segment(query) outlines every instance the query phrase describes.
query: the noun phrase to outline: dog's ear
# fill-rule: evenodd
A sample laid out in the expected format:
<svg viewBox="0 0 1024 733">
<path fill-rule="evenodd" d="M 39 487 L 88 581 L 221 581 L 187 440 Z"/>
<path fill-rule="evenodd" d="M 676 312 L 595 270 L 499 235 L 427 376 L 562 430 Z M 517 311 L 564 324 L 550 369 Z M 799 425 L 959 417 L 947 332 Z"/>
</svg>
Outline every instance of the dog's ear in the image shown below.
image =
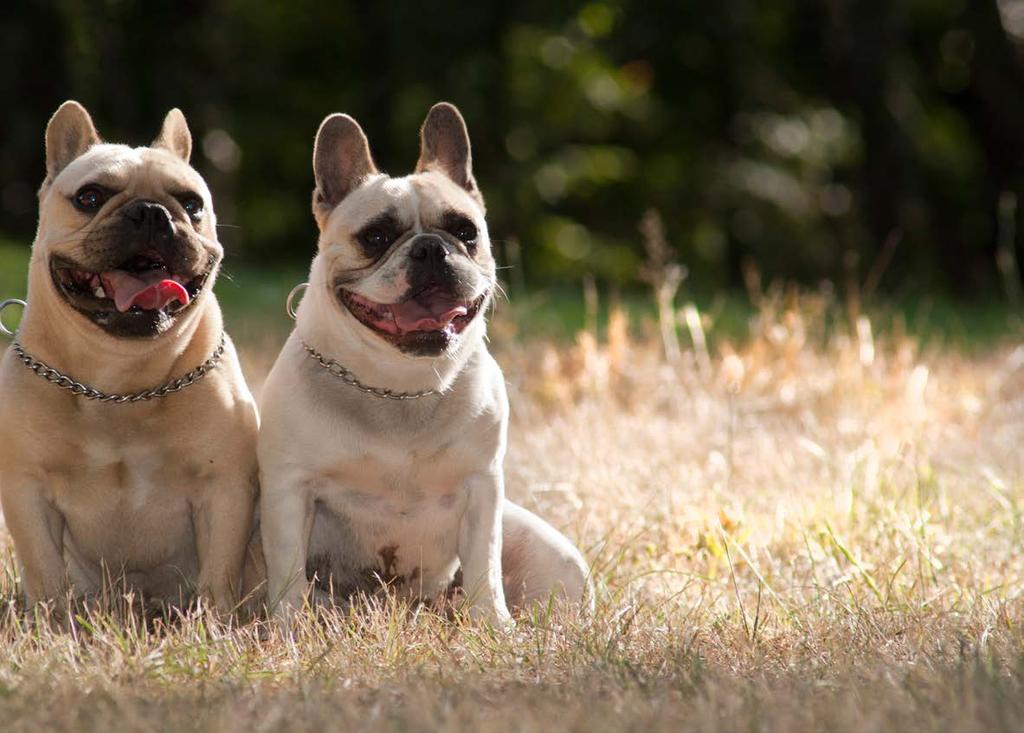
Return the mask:
<svg viewBox="0 0 1024 733">
<path fill-rule="evenodd" d="M 482 198 L 472 172 L 472 162 L 470 141 L 465 121 L 456 107 L 448 102 L 441 102 L 434 105 L 429 111 L 421 129 L 421 151 L 415 172 L 434 171 L 441 172 L 472 195 L 482 204 Z"/>
<path fill-rule="evenodd" d="M 335 206 L 368 177 L 378 172 L 371 155 L 368 140 L 358 123 L 350 115 L 335 113 L 325 118 L 319 127 L 314 144 L 313 163 L 315 186 L 313 197 L 313 212 L 319 224 Z"/>
<path fill-rule="evenodd" d="M 45 137 L 47 178 L 52 180 L 70 163 L 95 144 L 101 141 L 90 116 L 83 106 L 76 101 L 70 100 L 63 103 L 54 114 L 48 123 Z"/>
<path fill-rule="evenodd" d="M 183 113 L 177 108 L 172 108 L 165 117 L 160 132 L 150 146 L 163 148 L 171 152 L 188 164 L 192 149 L 192 137 Z"/>
</svg>

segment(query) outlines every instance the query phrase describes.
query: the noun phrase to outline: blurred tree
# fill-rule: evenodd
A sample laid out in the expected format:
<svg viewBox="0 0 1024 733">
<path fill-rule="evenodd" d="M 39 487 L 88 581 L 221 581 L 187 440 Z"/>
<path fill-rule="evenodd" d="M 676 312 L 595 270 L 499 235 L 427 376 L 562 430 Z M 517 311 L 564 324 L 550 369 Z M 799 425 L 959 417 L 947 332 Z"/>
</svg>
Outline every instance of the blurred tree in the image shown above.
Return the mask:
<svg viewBox="0 0 1024 733">
<path fill-rule="evenodd" d="M 309 208 L 311 138 L 325 113 L 347 110 L 363 123 L 381 167 L 402 174 L 416 160 L 417 128 L 431 103 L 444 98 L 459 104 L 471 127 L 477 168 L 500 251 L 506 238 L 518 238 L 530 279 L 575 278 L 586 272 L 621 281 L 633 281 L 644 252 L 636 226 L 644 210 L 657 209 L 691 274 L 688 288 L 737 286 L 743 261 L 750 258 L 770 277 L 839 279 L 852 262 L 890 291 L 936 289 L 985 294 L 995 287 L 998 203 L 1005 191 L 1024 197 L 1024 109 L 1020 41 L 1024 28 L 1024 0 L 719 0 L 623 0 L 396 3 L 229 0 L 100 0 L 90 3 L 28 1 L 9 8 L 0 29 L 1 93 L 8 102 L 0 121 L 0 234 L 28 241 L 35 223 L 34 193 L 43 172 L 42 132 L 49 114 L 67 97 L 85 102 L 108 139 L 148 142 L 168 106 L 183 108 L 196 136 L 194 163 L 211 180 L 229 254 L 255 262 L 305 261 L 315 239 Z"/>
</svg>

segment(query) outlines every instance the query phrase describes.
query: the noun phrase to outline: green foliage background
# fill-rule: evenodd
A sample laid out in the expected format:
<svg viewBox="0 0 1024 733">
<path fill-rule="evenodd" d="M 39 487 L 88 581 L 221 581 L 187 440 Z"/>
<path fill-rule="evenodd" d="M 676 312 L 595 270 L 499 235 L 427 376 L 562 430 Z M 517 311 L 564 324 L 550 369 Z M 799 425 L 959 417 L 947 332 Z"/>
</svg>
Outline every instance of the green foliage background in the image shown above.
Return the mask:
<svg viewBox="0 0 1024 733">
<path fill-rule="evenodd" d="M 415 163 L 418 127 L 431 103 L 444 98 L 460 106 L 470 125 L 477 171 L 502 257 L 530 282 L 577 280 L 585 272 L 618 283 L 632 283 L 644 250 L 636 223 L 648 207 L 662 212 L 671 244 L 690 269 L 690 286 L 707 290 L 740 285 L 745 262 L 754 263 L 765 276 L 813 282 L 877 272 L 880 288 L 896 295 L 925 291 L 991 296 L 1003 281 L 995 264 L 1000 230 L 1010 253 L 1020 250 L 1013 197 L 1024 194 L 1024 88 L 1018 35 L 1024 18 L 1021 0 L 636 0 L 390 3 L 230 0 L 167 2 L 96 0 L 92 2 L 28 2 L 8 7 L 0 28 L 0 99 L 0 237 L 29 243 L 35 223 L 35 190 L 43 176 L 43 132 L 48 115 L 67 97 L 84 102 L 107 140 L 149 142 L 169 106 L 184 109 L 197 141 L 194 164 L 211 180 L 228 255 L 247 265 L 300 266 L 313 251 L 314 231 L 309 209 L 311 143 L 318 123 L 328 112 L 347 111 L 361 121 L 383 169 L 403 174 Z"/>
</svg>

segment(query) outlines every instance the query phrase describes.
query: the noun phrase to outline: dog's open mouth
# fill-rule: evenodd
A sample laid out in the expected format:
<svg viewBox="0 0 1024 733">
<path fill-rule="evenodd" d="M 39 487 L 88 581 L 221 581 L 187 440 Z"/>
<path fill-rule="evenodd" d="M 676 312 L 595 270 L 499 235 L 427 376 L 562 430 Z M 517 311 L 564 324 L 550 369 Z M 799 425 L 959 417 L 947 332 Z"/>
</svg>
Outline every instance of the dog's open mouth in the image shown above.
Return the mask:
<svg viewBox="0 0 1024 733">
<path fill-rule="evenodd" d="M 153 251 L 134 256 L 116 268 L 99 272 L 78 269 L 74 264 L 55 258 L 51 264 L 57 284 L 66 295 L 74 298 L 76 306 L 92 299 L 94 306 L 112 308 L 122 313 L 132 310 L 154 311 L 163 310 L 173 313 L 189 305 L 202 287 L 208 272 L 192 277 L 184 276 L 170 272 L 161 256 Z"/>
<path fill-rule="evenodd" d="M 135 255 L 114 268 L 98 271 L 83 269 L 80 265 L 58 257 L 50 258 L 51 274 L 55 284 L 65 299 L 76 309 L 104 328 L 128 335 L 146 335 L 160 331 L 178 314 L 193 303 L 213 268 L 214 262 L 212 257 L 205 270 L 198 275 L 182 274 L 171 271 L 163 257 L 154 250 Z M 135 325 L 128 326 L 127 321 L 132 321 Z"/>
<path fill-rule="evenodd" d="M 344 288 L 338 288 L 339 299 L 352 315 L 364 325 L 404 350 L 419 353 L 436 353 L 445 347 L 470 324 L 481 309 L 486 299 L 487 292 L 472 300 L 462 300 L 443 288 L 433 287 L 422 291 L 400 303 L 384 304 L 375 302 Z"/>
</svg>

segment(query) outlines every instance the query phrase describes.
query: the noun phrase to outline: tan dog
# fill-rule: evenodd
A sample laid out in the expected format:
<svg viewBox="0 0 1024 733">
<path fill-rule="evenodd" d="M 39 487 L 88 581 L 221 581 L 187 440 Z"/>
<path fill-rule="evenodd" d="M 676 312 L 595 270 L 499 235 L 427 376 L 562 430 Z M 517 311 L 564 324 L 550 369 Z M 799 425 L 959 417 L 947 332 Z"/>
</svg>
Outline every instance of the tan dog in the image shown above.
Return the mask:
<svg viewBox="0 0 1024 733">
<path fill-rule="evenodd" d="M 350 116 L 336 114 L 324 119 L 314 149 L 314 214 L 320 230 L 319 251 L 312 264 L 308 290 L 297 312 L 297 325 L 266 381 L 259 448 L 263 545 L 268 575 L 268 599 L 283 619 L 301 604 L 308 584 L 343 597 L 388 586 L 409 597 L 431 599 L 448 591 L 459 569 L 472 616 L 503 624 L 509 620 L 508 608 L 560 595 L 579 603 L 588 593 L 588 567 L 579 552 L 563 535 L 529 511 L 504 499 L 503 472 L 508 413 L 503 373 L 485 348 L 485 315 L 496 281 L 482 198 L 472 175 L 469 139 L 463 119 L 453 106 L 439 103 L 429 113 L 422 130 L 422 151 L 415 175 L 394 179 L 376 171 L 364 133 Z"/>
<path fill-rule="evenodd" d="M 181 112 L 172 109 L 151 148 L 101 143 L 88 113 L 76 102 L 65 102 L 51 119 L 46 132 L 47 175 L 39 193 L 40 220 L 31 258 L 27 306 L 15 345 L 7 350 L 0 365 L 0 493 L 29 604 L 65 595 L 86 596 L 99 590 L 107 578 L 123 579 L 147 599 L 175 604 L 188 601 L 197 590 L 209 596 L 220 609 L 230 609 L 239 601 L 244 556 L 251 535 L 258 483 L 255 456 L 257 413 L 230 340 L 223 336 L 222 314 L 211 290 L 222 255 L 209 190 L 189 163 L 192 139 Z M 99 393 L 137 396 L 120 403 Z"/>
</svg>

